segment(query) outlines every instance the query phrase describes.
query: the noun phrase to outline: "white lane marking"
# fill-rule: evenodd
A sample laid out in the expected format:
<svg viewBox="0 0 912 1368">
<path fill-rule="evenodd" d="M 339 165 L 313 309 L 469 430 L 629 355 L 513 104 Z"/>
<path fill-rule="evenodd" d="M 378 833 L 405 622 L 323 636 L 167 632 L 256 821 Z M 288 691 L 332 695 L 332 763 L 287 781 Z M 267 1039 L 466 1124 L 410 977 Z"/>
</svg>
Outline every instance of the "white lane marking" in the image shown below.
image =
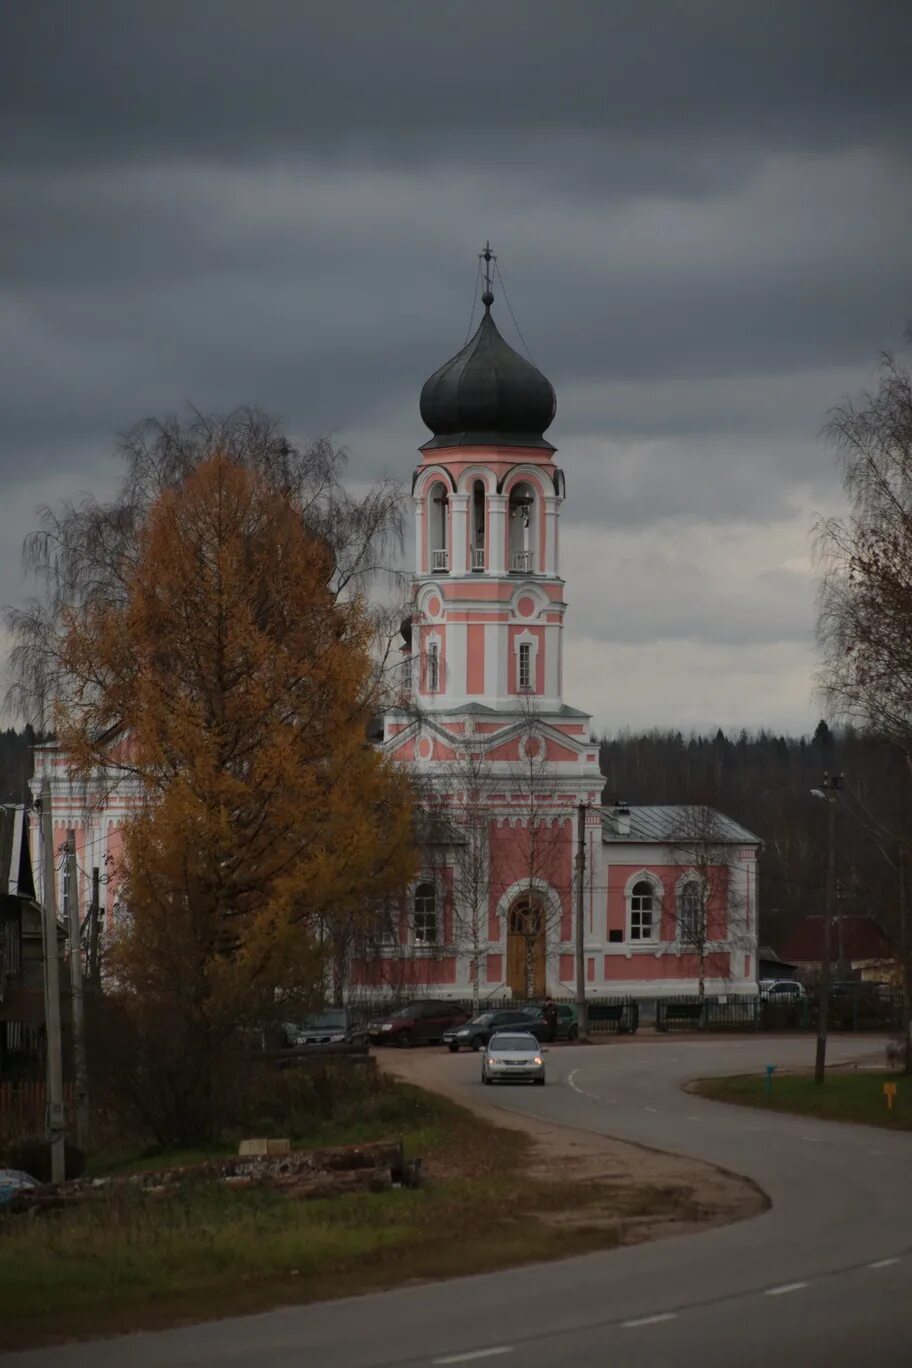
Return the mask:
<svg viewBox="0 0 912 1368">
<path fill-rule="evenodd" d="M 576 1093 L 592 1100 L 601 1100 L 598 1095 L 587 1091 L 577 1086 L 574 1080 L 575 1076 L 579 1072 L 579 1068 L 572 1071 L 568 1076 L 567 1081 L 569 1085 Z"/>
<path fill-rule="evenodd" d="M 768 1289 L 766 1289 L 765 1295 L 774 1296 L 788 1294 L 805 1288 L 808 1286 L 807 1282 L 795 1282 Z"/>
<path fill-rule="evenodd" d="M 878 1269 L 894 1265 L 900 1262 L 899 1257 L 892 1257 L 879 1260 L 868 1264 L 868 1269 Z"/>
<path fill-rule="evenodd" d="M 882 1157 L 883 1152 L 875 1150 L 871 1150 L 867 1153 L 874 1157 Z"/>
<path fill-rule="evenodd" d="M 701 1119 L 697 1116 L 691 1115 L 686 1118 L 690 1121 L 698 1121 Z"/>
<path fill-rule="evenodd" d="M 629 1320 L 622 1323 L 621 1328 L 636 1328 L 650 1325 L 672 1320 L 677 1318 L 677 1313 L 662 1313 L 641 1318 Z"/>
<path fill-rule="evenodd" d="M 658 1113 L 658 1108 L 646 1106 L 644 1109 L 646 1112 L 653 1113 Z"/>
<path fill-rule="evenodd" d="M 475 1361 L 511 1353 L 516 1351 L 510 1346 L 498 1346 L 489 1348 L 436 1358 L 431 1361 L 436 1365 L 447 1365 Z"/>
<path fill-rule="evenodd" d="M 800 1139 L 805 1142 L 810 1143 L 824 1143 L 820 1138 L 808 1136 L 801 1136 Z"/>
</svg>

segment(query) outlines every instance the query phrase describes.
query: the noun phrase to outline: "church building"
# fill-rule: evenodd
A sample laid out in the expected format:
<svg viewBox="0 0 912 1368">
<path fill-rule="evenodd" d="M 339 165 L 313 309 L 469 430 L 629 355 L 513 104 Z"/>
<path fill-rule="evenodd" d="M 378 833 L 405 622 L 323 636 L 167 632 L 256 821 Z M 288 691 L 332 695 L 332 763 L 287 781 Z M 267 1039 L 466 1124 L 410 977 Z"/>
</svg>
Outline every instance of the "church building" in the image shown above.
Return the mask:
<svg viewBox="0 0 912 1368">
<path fill-rule="evenodd" d="M 415 527 L 415 563 L 410 616 L 403 626 L 403 698 L 384 718 L 382 748 L 413 771 L 433 815 L 423 868 L 409 902 L 352 970 L 355 984 L 466 996 L 476 985 L 482 995 L 537 996 L 575 992 L 575 909 L 584 908 L 584 975 L 591 994 L 755 993 L 758 838 L 707 807 L 602 807 L 603 778 L 589 715 L 563 701 L 565 585 L 560 573 L 560 517 L 566 482 L 546 433 L 556 414 L 556 394 L 547 378 L 506 343 L 495 323 L 487 247 L 483 318 L 468 344 L 425 381 L 420 400 L 421 417 L 431 432 L 412 480 Z"/>
</svg>

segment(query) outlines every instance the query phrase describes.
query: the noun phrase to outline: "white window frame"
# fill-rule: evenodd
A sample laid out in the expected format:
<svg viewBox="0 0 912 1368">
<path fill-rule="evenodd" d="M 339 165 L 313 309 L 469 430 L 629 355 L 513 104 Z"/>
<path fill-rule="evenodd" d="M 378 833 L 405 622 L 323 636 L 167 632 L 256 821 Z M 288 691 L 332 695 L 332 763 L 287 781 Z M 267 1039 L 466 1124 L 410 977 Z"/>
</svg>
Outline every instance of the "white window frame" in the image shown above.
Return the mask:
<svg viewBox="0 0 912 1368">
<path fill-rule="evenodd" d="M 537 658 L 539 643 L 538 636 L 528 631 L 518 633 L 514 640 L 516 693 L 533 694 L 537 693 Z M 525 687 L 522 683 L 522 663 L 524 646 L 528 648 L 528 673 L 529 683 Z"/>
<path fill-rule="evenodd" d="M 647 945 L 653 946 L 660 940 L 661 924 L 662 886 L 656 876 L 645 870 L 641 870 L 629 879 L 625 891 L 626 915 L 626 937 L 628 945 L 640 946 Z M 641 883 L 648 884 L 651 890 L 650 931 L 648 936 L 641 935 L 642 926 L 641 918 L 646 909 L 634 906 L 634 899 L 643 896 L 634 892 Z M 638 918 L 635 935 L 634 915 Z"/>
</svg>

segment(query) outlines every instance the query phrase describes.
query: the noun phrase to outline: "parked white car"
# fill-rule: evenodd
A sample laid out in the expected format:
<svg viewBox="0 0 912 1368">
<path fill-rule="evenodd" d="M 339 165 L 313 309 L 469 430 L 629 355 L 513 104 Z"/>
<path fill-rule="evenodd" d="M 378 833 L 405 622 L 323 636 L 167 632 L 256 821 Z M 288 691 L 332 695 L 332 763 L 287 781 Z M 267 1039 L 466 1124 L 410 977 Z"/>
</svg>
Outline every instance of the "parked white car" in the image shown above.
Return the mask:
<svg viewBox="0 0 912 1368">
<path fill-rule="evenodd" d="M 532 1083 L 543 1087 L 546 1080 L 542 1046 L 535 1036 L 527 1032 L 506 1031 L 493 1034 L 486 1048 L 482 1062 L 481 1077 L 482 1083 L 488 1085 L 498 1082 L 512 1081 Z"/>
<path fill-rule="evenodd" d="M 773 1002 L 789 1002 L 794 1003 L 803 1002 L 807 996 L 806 990 L 802 984 L 794 980 L 762 980 L 758 986 L 761 1000 Z"/>
</svg>

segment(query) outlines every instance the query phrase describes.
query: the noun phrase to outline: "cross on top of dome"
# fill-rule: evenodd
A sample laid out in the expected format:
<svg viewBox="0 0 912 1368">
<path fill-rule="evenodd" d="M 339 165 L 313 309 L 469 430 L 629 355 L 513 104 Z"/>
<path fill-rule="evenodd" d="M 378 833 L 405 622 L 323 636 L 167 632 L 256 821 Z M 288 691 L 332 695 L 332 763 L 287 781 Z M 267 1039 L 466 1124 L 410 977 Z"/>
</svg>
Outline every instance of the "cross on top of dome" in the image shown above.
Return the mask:
<svg viewBox="0 0 912 1368">
<path fill-rule="evenodd" d="M 493 320 L 492 263 L 497 261 L 488 241 L 479 256 L 484 269 L 483 315 L 478 328 L 464 348 L 436 371 L 423 385 L 420 402 L 421 417 L 434 435 L 421 449 L 478 445 L 515 446 L 554 449 L 544 436 L 556 413 L 556 397 L 550 382 L 533 364 L 518 354 L 502 337 Z"/>
</svg>

